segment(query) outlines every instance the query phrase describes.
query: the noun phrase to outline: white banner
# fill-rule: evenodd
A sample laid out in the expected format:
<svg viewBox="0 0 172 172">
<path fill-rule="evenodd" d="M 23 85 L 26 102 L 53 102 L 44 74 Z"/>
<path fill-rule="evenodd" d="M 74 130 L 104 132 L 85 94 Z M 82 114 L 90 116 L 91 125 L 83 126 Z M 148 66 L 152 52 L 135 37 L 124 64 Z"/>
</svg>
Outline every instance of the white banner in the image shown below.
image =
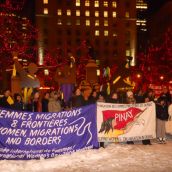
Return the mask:
<svg viewBox="0 0 172 172">
<path fill-rule="evenodd" d="M 121 142 L 132 141 L 150 139 L 156 138 L 156 120 L 155 105 L 152 101 L 148 103 L 134 104 L 121 104 L 101 103 L 97 103 L 97 120 L 98 136 L 99 142 Z"/>
</svg>

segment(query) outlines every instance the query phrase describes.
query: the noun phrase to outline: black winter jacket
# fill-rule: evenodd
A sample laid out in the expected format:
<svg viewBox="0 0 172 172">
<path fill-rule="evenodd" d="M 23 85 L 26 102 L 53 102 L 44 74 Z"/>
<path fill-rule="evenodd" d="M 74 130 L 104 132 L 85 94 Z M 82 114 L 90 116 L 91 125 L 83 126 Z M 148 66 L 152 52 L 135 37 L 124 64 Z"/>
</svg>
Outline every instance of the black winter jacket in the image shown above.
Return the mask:
<svg viewBox="0 0 172 172">
<path fill-rule="evenodd" d="M 159 104 L 156 104 L 156 117 L 161 120 L 168 120 L 169 116 L 168 111 L 168 106 L 166 105 L 163 106 Z"/>
</svg>

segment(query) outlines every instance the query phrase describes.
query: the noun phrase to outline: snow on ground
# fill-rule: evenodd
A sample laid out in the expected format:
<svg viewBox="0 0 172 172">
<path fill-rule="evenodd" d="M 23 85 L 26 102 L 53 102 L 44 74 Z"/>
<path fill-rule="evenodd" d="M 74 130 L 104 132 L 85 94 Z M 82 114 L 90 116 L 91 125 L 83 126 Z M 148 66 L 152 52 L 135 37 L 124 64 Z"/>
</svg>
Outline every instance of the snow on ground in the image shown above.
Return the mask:
<svg viewBox="0 0 172 172">
<path fill-rule="evenodd" d="M 57 158 L 48 159 L 21 161 L 10 161 L 4 160 L 0 161 L 0 172 L 115 172 L 119 171 L 124 172 L 145 172 L 143 171 L 152 172 L 172 172 L 172 139 L 165 144 L 156 144 L 154 141 L 153 145 L 147 145 L 137 144 L 133 145 L 121 144 L 117 144 L 113 143 L 106 146 L 106 148 L 101 148 L 97 150 L 88 150 L 74 153 L 70 155 L 64 155 L 56 157 Z"/>
</svg>

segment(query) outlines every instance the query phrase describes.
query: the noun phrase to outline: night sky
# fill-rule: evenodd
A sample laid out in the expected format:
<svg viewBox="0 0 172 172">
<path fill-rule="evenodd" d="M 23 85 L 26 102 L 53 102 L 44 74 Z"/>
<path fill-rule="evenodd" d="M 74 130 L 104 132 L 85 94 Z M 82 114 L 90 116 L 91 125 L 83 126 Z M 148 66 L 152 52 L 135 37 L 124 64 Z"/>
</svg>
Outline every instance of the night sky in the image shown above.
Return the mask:
<svg viewBox="0 0 172 172">
<path fill-rule="evenodd" d="M 157 12 L 166 2 L 171 1 L 172 1 L 172 0 L 146 0 L 149 6 L 149 12 L 148 10 L 149 14 L 150 15 L 151 15 Z"/>
</svg>

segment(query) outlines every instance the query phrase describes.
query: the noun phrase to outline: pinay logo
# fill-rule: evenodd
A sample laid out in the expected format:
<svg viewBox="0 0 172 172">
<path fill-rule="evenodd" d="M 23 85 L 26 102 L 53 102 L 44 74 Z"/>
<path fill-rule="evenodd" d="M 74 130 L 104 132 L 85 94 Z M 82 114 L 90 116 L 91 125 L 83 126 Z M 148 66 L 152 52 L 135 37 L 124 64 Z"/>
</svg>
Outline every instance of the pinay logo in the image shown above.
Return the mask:
<svg viewBox="0 0 172 172">
<path fill-rule="evenodd" d="M 122 129 L 126 128 L 126 127 L 129 123 L 134 122 L 136 118 L 140 116 L 145 110 L 142 110 L 138 108 L 132 107 L 130 108 L 129 108 L 125 110 L 108 110 L 102 111 L 103 115 L 103 120 L 104 122 L 111 118 L 112 120 L 113 118 L 116 122 L 115 129 L 121 130 Z"/>
</svg>

